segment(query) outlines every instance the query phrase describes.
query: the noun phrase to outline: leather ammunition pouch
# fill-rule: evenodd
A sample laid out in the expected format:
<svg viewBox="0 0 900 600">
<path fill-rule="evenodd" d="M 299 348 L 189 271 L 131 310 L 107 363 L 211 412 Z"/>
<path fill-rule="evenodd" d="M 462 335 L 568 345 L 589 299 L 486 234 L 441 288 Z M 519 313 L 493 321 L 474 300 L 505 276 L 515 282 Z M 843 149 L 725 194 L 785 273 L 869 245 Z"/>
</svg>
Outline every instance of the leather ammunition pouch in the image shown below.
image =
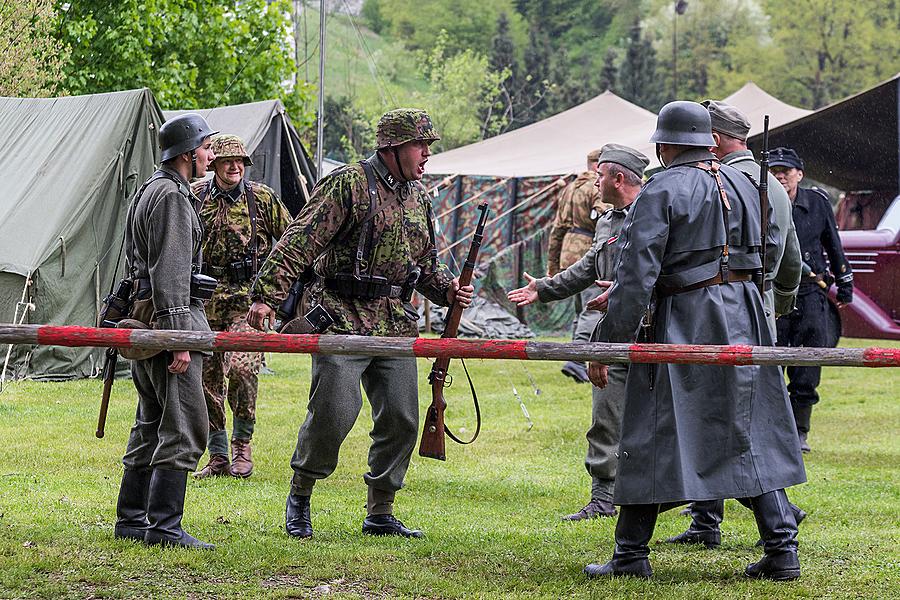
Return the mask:
<svg viewBox="0 0 900 600">
<path fill-rule="evenodd" d="M 385 297 L 398 299 L 403 297 L 406 292 L 405 286 L 391 285 L 384 276 L 362 275 L 356 277 L 351 273 L 338 273 L 334 277 L 324 278 L 324 287 L 342 297 L 349 299 L 372 300 Z"/>
<path fill-rule="evenodd" d="M 239 284 L 252 281 L 255 276 L 253 268 L 253 258 L 248 256 L 238 260 L 229 262 L 226 266 L 222 267 L 204 264 L 203 273 L 216 279 L 220 279 L 232 284 Z"/>
<path fill-rule="evenodd" d="M 277 329 L 278 333 L 289 334 L 320 334 L 325 332 L 335 321 L 329 312 L 321 305 L 317 305 L 305 314 L 284 323 Z"/>
<path fill-rule="evenodd" d="M 593 238 L 594 231 L 585 228 L 579 227 L 573 227 L 569 229 L 569 232 Z"/>
</svg>

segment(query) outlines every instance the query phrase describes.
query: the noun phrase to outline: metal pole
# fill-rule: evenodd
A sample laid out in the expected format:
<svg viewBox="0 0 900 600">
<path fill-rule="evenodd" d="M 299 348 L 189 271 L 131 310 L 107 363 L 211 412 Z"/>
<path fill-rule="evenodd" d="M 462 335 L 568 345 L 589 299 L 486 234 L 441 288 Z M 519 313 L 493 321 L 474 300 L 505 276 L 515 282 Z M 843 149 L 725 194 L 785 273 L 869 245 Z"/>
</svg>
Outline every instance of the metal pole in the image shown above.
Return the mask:
<svg viewBox="0 0 900 600">
<path fill-rule="evenodd" d="M 673 12 L 673 38 L 672 42 L 673 46 L 673 95 L 672 100 L 677 100 L 678 98 L 677 52 L 677 28 L 678 6 L 677 0 L 675 1 L 675 9 Z"/>
<path fill-rule="evenodd" d="M 320 57 L 319 62 L 319 80 L 317 122 L 317 141 L 316 157 L 317 173 L 322 174 L 323 155 L 324 151 L 323 146 L 325 87 L 325 82 L 326 36 L 326 0 L 321 0 L 320 5 L 320 17 L 319 40 Z"/>
</svg>

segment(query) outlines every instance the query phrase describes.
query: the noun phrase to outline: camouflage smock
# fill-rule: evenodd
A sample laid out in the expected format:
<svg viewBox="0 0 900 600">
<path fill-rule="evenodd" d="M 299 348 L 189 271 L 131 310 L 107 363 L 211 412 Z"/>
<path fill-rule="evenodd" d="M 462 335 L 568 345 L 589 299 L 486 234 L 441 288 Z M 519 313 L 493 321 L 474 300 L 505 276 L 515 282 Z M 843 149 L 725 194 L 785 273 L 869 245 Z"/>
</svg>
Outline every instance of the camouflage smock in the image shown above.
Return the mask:
<svg viewBox="0 0 900 600">
<path fill-rule="evenodd" d="M 328 333 L 388 336 L 418 336 L 417 322 L 406 314 L 400 299 L 386 297 L 369 300 L 343 297 L 323 287 L 322 278 L 352 272 L 362 222 L 366 217 L 369 207 L 366 178 L 362 166 L 355 163 L 337 169 L 317 183 L 310 200 L 287 229 L 263 265 L 251 293 L 252 298 L 275 308 L 282 302 L 291 283 L 311 264 L 317 277 L 304 293 L 303 311 L 320 302 L 337 320 Z M 377 155 L 368 160 L 374 165 L 379 198 L 373 223 L 373 266 L 367 272 L 363 261 L 362 272 L 385 277 L 393 285 L 404 285 L 411 264 L 419 265 L 422 272 L 415 289 L 436 304 L 447 306 L 446 294 L 453 279 L 446 265 L 439 263 L 432 269 L 431 251 L 432 247 L 427 223 L 429 199 L 419 182 L 397 182 Z"/>
<path fill-rule="evenodd" d="M 238 283 L 232 281 L 219 270 L 227 268 L 229 263 L 251 255 L 251 227 L 246 188 L 250 184 L 255 197 L 257 218 L 258 264 L 262 264 L 272 247 L 273 241 L 279 239 L 291 221 L 290 215 L 273 190 L 262 183 L 242 181 L 230 191 L 221 190 L 213 179 L 195 182 L 192 186 L 192 191 L 202 202 L 199 214 L 205 229 L 203 248 L 203 259 L 208 273 L 219 280 L 219 285 L 214 296 L 206 305 L 207 316 L 216 330 L 224 330 L 227 323 L 245 315 L 249 306 L 249 290 L 253 279 Z"/>
<path fill-rule="evenodd" d="M 551 229 L 548 253 L 548 271 L 551 276 L 579 261 L 590 248 L 597 218 L 610 207 L 601 200 L 600 193 L 595 184 L 599 175 L 594 170 L 580 173 L 577 178 L 566 187 L 561 194 L 554 222 Z"/>
</svg>

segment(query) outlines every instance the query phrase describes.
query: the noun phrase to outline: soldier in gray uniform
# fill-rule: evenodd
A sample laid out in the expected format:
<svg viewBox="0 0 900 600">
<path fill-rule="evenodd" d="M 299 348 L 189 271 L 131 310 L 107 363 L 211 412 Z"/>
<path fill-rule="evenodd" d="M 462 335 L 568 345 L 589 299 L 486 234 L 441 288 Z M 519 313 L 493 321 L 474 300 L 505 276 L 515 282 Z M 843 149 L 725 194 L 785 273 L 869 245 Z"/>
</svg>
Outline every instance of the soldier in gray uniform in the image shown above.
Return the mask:
<svg viewBox="0 0 900 600">
<path fill-rule="evenodd" d="M 215 547 L 195 539 L 181 528 L 188 471 L 194 471 L 206 445 L 209 422 L 201 381 L 202 355 L 198 352 L 178 351 L 158 353 L 132 362 L 132 377 L 138 393 L 138 406 L 123 462 L 125 468 L 117 504 L 116 538 L 139 540 L 149 545 L 165 545 L 210 549 Z M 152 329 L 210 331 L 202 301 L 192 289 L 192 274 L 199 272 L 202 229 L 188 181 L 203 174 L 214 156 L 210 148 L 210 136 L 215 133 L 200 115 L 188 113 L 164 123 L 159 132 L 162 164 L 144 185 L 130 206 L 126 224 L 125 240 L 128 272 L 135 281 L 136 299 L 152 304 L 146 318 Z"/>
<path fill-rule="evenodd" d="M 597 220 L 592 246 L 580 260 L 554 276 L 536 279 L 525 273 L 529 285 L 509 292 L 508 299 L 524 307 L 536 301 L 547 302 L 559 300 L 591 290 L 597 280 L 612 280 L 615 262 L 620 247 L 616 242 L 630 206 L 640 191 L 644 171 L 650 160 L 637 150 L 616 144 L 607 144 L 600 150 L 597 186 L 604 202 L 613 206 Z M 585 466 L 592 479 L 591 499 L 582 509 L 563 518 L 572 521 L 613 516 L 617 513 L 612 503 L 617 459 L 614 455 L 618 449 L 625 379 L 628 371 L 628 365 L 618 364 L 610 367 L 611 384 L 604 389 L 592 387 L 592 423 L 587 433 L 588 447 Z M 602 310 L 605 294 L 601 300 L 589 296 L 587 306 L 592 309 L 596 304 Z"/>
<path fill-rule="evenodd" d="M 769 329 L 773 339 L 777 338 L 775 320 L 777 316 L 790 313 L 794 307 L 801 276 L 802 266 L 799 244 L 791 213 L 791 204 L 787 194 L 774 176 L 767 172 L 769 204 L 774 214 L 772 233 L 779 238 L 775 261 L 766 265 L 766 288 L 763 298 Z M 751 177 L 755 185 L 759 183 L 760 166 L 754 159 L 752 151 L 747 148 L 746 140 L 751 126 L 750 122 L 737 108 L 720 101 L 708 100 L 702 103 L 710 113 L 713 137 L 717 144 L 711 151 L 724 164 L 732 166 Z M 676 543 L 704 544 L 709 548 L 720 546 L 721 541 L 720 525 L 724 514 L 724 500 L 720 499 L 693 503 L 690 508 L 692 523 L 686 531 L 676 536 L 668 538 L 665 542 Z M 794 504 L 789 504 L 799 525 L 807 514 Z"/>
<path fill-rule="evenodd" d="M 610 562 L 585 567 L 588 577 L 650 576 L 649 547 L 659 512 L 690 501 L 749 497 L 765 548 L 764 557 L 744 570 L 748 577 L 784 580 L 800 577 L 795 521 L 783 489 L 806 481 L 804 468 L 780 369 L 775 366 L 742 365 L 638 364 L 629 368 L 614 499 L 621 506 L 615 534 L 615 551 Z M 759 203 L 757 189 L 743 173 L 714 159 L 709 111 L 698 103 L 678 101 L 663 106 L 652 139 L 665 170 L 653 176 L 642 189 L 624 224 L 614 283 L 608 298 L 608 311 L 594 335 L 595 341 L 632 343 L 643 325 L 648 341 L 659 343 L 773 345 L 755 276 L 761 276 Z M 608 366 L 593 362 L 589 366 L 590 379 L 602 388 L 608 384 Z M 767 262 L 778 249 L 772 236 L 766 239 Z"/>
</svg>

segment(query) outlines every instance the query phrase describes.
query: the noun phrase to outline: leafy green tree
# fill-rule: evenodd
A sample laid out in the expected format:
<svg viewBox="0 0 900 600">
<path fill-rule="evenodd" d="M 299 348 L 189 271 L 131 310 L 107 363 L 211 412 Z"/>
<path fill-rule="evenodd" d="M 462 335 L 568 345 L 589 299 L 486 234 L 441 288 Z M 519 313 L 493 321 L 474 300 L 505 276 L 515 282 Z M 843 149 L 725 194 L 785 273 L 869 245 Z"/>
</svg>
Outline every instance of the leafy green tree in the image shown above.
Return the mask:
<svg viewBox="0 0 900 600">
<path fill-rule="evenodd" d="M 609 47 L 606 52 L 603 65 L 600 76 L 599 84 L 599 88 L 604 91 L 608 90 L 615 91 L 617 87 L 618 69 L 617 63 L 618 61 L 618 56 L 614 47 Z"/>
<path fill-rule="evenodd" d="M 372 150 L 372 146 L 375 135 L 370 118 L 354 106 L 350 98 L 344 97 L 336 98 L 326 97 L 324 109 L 325 119 L 323 132 L 324 142 L 324 155 L 329 158 L 345 162 L 351 162 L 363 158 Z"/>
<path fill-rule="evenodd" d="M 547 108 L 547 102 L 546 97 L 549 85 L 549 71 L 550 43 L 547 35 L 537 26 L 531 26 L 529 33 L 529 42 L 524 53 L 524 72 L 521 79 L 520 102 L 515 121 L 510 128 L 526 125 L 537 121 Z"/>
<path fill-rule="evenodd" d="M 551 61 L 549 74 L 548 78 L 550 82 L 546 97 L 546 108 L 542 118 L 564 111 L 593 97 L 596 92 L 596 87 L 590 82 L 593 78 L 586 55 L 582 55 L 580 59 L 571 59 L 567 50 L 563 48 L 555 52 Z M 572 76 L 573 72 L 585 73 L 590 74 L 580 78 Z"/>
<path fill-rule="evenodd" d="M 285 0 L 234 0 L 200 3 L 193 0 L 79 0 L 75 2 L 56 1 L 60 16 L 57 25 L 58 40 L 72 48 L 70 60 L 64 65 L 62 87 L 74 94 L 105 92 L 146 86 L 151 89 L 162 107 L 168 109 L 183 109 L 234 104 L 280 97 L 300 127 L 312 120 L 312 115 L 301 108 L 311 90 L 302 82 L 293 88 L 283 83 L 291 80 L 295 68 L 290 38 L 289 3 Z"/>
<path fill-rule="evenodd" d="M 378 0 L 381 14 L 390 25 L 390 32 L 396 39 L 403 40 L 407 47 L 429 53 L 442 30 L 447 32 L 444 51 L 448 57 L 467 50 L 483 55 L 489 55 L 499 16 L 504 12 L 509 16 L 510 33 L 517 47 L 523 47 L 527 37 L 527 30 L 524 20 L 514 8 L 511 0 L 420 0 L 416 3 L 405 0 Z"/>
<path fill-rule="evenodd" d="M 369 28 L 376 33 L 382 34 L 386 30 L 388 23 L 382 14 L 382 4 L 381 0 L 365 0 L 361 10 L 361 14 Z"/>
<path fill-rule="evenodd" d="M 772 37 L 780 50 L 770 72 L 784 80 L 778 91 L 786 100 L 817 108 L 863 89 L 895 74 L 900 70 L 900 7 L 895 1 L 871 0 L 858 0 L 851 2 L 836 0 L 799 0 L 789 3 L 766 0 L 766 9 L 771 18 Z"/>
<path fill-rule="evenodd" d="M 67 54 L 67 48 L 55 40 L 52 34 L 54 15 L 52 0 L 17 0 L 0 4 L 0 48 L 3 58 L 0 62 L 0 96 L 42 97 L 52 95 L 56 89 L 62 64 Z"/>
<path fill-rule="evenodd" d="M 660 80 L 660 74 L 657 65 L 656 53 L 650 40 L 642 35 L 641 21 L 635 19 L 627 45 L 624 59 L 619 72 L 619 86 L 620 94 L 623 98 L 650 110 L 657 111 L 663 103 L 663 94 L 659 84 Z"/>
<path fill-rule="evenodd" d="M 429 91 L 412 95 L 412 101 L 428 111 L 442 137 L 433 147 L 436 152 L 444 151 L 482 139 L 482 135 L 494 135 L 505 125 L 501 118 L 491 114 L 486 125 L 482 120 L 486 108 L 499 94 L 501 83 L 509 74 L 505 72 L 496 73 L 491 70 L 486 57 L 469 50 L 448 57 L 447 51 L 448 33 L 440 32 L 430 53 L 424 58 L 423 67 L 430 83 Z"/>
</svg>

